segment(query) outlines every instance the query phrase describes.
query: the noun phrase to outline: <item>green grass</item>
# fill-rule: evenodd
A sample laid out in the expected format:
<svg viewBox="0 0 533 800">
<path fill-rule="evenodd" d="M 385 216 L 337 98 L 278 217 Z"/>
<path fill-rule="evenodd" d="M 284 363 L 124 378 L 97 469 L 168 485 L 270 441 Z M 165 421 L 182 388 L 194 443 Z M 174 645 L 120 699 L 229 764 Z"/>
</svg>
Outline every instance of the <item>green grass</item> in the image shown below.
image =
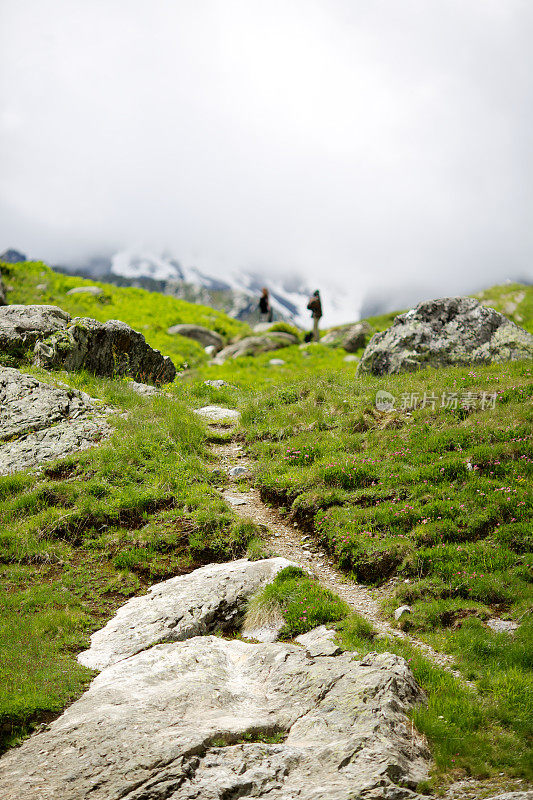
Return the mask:
<svg viewBox="0 0 533 800">
<path fill-rule="evenodd" d="M 413 612 L 400 624 L 454 658 L 465 677 L 477 684 L 475 693 L 399 640 L 375 638 L 369 625 L 299 570 L 285 571 L 252 602 L 250 613 L 282 615 L 286 640 L 322 623 L 339 628 L 344 647 L 361 652 L 390 650 L 405 655 L 428 696 L 428 705 L 415 711 L 413 721 L 428 738 L 437 764 L 433 787 L 464 774 L 531 778 L 532 555 L 531 550 L 532 381 L 530 363 L 446 369 L 378 378 L 357 375 L 356 364 L 343 362 L 344 350 L 313 345 L 283 349 L 284 366 L 269 367 L 270 353 L 209 367 L 202 349 L 192 341 L 165 334 L 168 326 L 185 321 L 209 326 L 228 338 L 249 333 L 248 327 L 212 310 L 147 291 L 103 285 L 104 296 L 65 295 L 68 288 L 93 282 L 55 274 L 42 264 L 2 265 L 10 302 L 55 303 L 73 315 L 124 319 L 177 364 L 196 366 L 172 385 L 170 397 L 140 398 L 124 380 L 101 380 L 84 373 L 56 376 L 129 414 L 113 417 L 113 439 L 48 467 L 39 475 L 21 473 L 0 478 L 0 570 L 3 588 L 0 635 L 0 733 L 6 746 L 36 721 L 49 719 L 80 693 L 92 674 L 77 664 L 75 654 L 125 599 L 153 583 L 210 561 L 222 561 L 246 554 L 255 559 L 271 554 L 260 527 L 238 520 L 214 489 L 226 481 L 207 449 L 207 433 L 189 409 L 213 403 L 240 409 L 243 418 L 238 434 L 254 463 L 254 481 L 263 496 L 322 544 L 342 570 L 359 581 L 383 587 L 385 613 L 391 616 L 396 605 L 408 603 Z M 504 312 L 528 330 L 533 330 L 533 289 L 508 284 L 482 292 L 482 301 Z M 484 623 L 490 615 L 521 622 L 515 635 L 493 633 Z M 398 396 L 397 411 L 385 414 L 375 408 L 375 393 L 383 388 Z M 496 394 L 494 408 L 468 407 L 468 392 Z M 377 331 L 390 325 L 394 313 L 368 320 Z M 442 393 L 458 392 L 458 408 L 442 407 Z M 203 385 L 204 379 L 225 379 L 231 386 L 218 388 Z M 416 408 L 402 408 L 402 398 L 420 398 Z M 424 394 L 438 397 L 434 407 L 420 404 Z M 36 376 L 50 380 L 50 374 L 31 369 Z M 209 434 L 222 441 L 231 434 Z"/>
<path fill-rule="evenodd" d="M 530 653 L 528 612 L 533 602 L 531 537 L 532 473 L 531 399 L 533 387 L 530 362 L 471 368 L 455 368 L 382 378 L 355 375 L 348 364 L 335 372 L 329 365 L 318 371 L 293 357 L 290 383 L 271 380 L 264 389 L 240 383 L 248 398 L 241 400 L 243 438 L 256 463 L 254 475 L 264 500 L 278 506 L 288 518 L 313 535 L 328 550 L 339 567 L 359 582 L 387 587 L 384 607 L 389 616 L 398 605 L 408 603 L 413 611 L 401 625 L 453 655 L 464 675 L 476 682 L 482 695 L 480 723 L 470 730 L 463 719 L 446 745 L 443 726 L 437 720 L 452 689 L 445 677 L 439 695 L 431 686 L 433 710 L 417 717 L 437 753 L 440 773 L 461 764 L 461 769 L 478 776 L 503 770 L 510 775 L 532 777 L 528 760 L 531 744 L 529 657 L 496 667 L 495 659 L 472 654 L 473 632 L 492 647 Z M 374 400 L 377 389 L 387 389 L 398 397 L 458 392 L 458 408 L 445 408 L 439 403 L 387 413 L 377 411 Z M 519 636 L 511 646 L 508 634 L 495 635 L 483 622 L 491 615 L 523 621 Z M 461 396 L 470 392 L 496 394 L 494 408 L 461 407 Z M 449 744 L 468 732 L 466 748 Z M 480 755 L 474 758 L 470 749 L 475 746 Z"/>
<path fill-rule="evenodd" d="M 287 567 L 278 573 L 275 579 L 250 600 L 247 616 L 247 627 L 259 627 L 267 620 L 277 615 L 285 621 L 279 635 L 280 639 L 289 640 L 320 625 L 336 622 L 346 618 L 350 613 L 349 607 L 329 590 L 323 588 L 313 579 L 297 567 Z"/>
<path fill-rule="evenodd" d="M 355 650 L 362 656 L 370 652 L 394 652 L 406 658 L 417 681 L 427 695 L 427 704 L 418 707 L 410 714 L 414 724 L 428 739 L 435 764 L 429 786 L 434 790 L 441 789 L 453 780 L 468 776 L 474 776 L 479 779 L 490 778 L 503 774 L 510 778 L 525 778 L 529 780 L 533 777 L 531 750 L 531 675 L 524 672 L 515 664 L 500 671 L 501 664 L 490 669 L 493 692 L 485 690 L 482 684 L 479 693 L 464 685 L 451 674 L 435 665 L 407 643 L 394 638 L 370 638 L 359 633 L 358 621 L 349 617 L 340 625 L 340 640 L 346 650 Z M 531 658 L 531 631 L 523 635 L 529 639 L 527 647 L 528 657 L 519 656 L 517 660 L 522 662 Z M 523 641 L 514 646 L 517 652 L 522 652 Z"/>
<path fill-rule="evenodd" d="M 0 607 L 0 740 L 4 747 L 18 737 L 32 722 L 50 718 L 80 693 L 92 673 L 76 664 L 75 653 L 88 644 L 88 634 L 100 626 L 128 596 L 144 591 L 151 583 L 184 573 L 204 563 L 232 559 L 245 554 L 250 541 L 258 539 L 259 527 L 236 518 L 219 496 L 209 479 L 212 463 L 206 448 L 206 432 L 193 413 L 175 397 L 141 398 L 130 389 L 127 381 L 105 380 L 82 373 L 68 376 L 65 372 L 60 378 L 129 413 L 127 417 L 113 417 L 114 434 L 97 448 L 78 453 L 58 463 L 48 464 L 41 475 L 21 473 L 0 478 L 0 573 L 3 589 Z"/>
<path fill-rule="evenodd" d="M 24 262 L 17 264 L 0 263 L 0 269 L 6 285 L 14 287 L 7 293 L 7 302 L 11 304 L 29 304 L 33 303 L 57 305 L 74 317 L 91 317 L 102 322 L 112 319 L 120 319 L 143 334 L 149 344 L 171 358 L 178 369 L 188 365 L 196 365 L 206 361 L 207 357 L 201 345 L 191 339 L 167 334 L 167 329 L 175 324 L 186 323 L 201 325 L 217 331 L 227 340 L 250 333 L 249 326 L 211 308 L 139 288 L 121 287 L 55 272 L 42 262 Z M 102 295 L 95 296 L 88 294 L 66 295 L 69 289 L 80 286 L 98 286 L 104 290 Z M 44 290 L 38 290 L 37 285 L 45 285 Z"/>
</svg>

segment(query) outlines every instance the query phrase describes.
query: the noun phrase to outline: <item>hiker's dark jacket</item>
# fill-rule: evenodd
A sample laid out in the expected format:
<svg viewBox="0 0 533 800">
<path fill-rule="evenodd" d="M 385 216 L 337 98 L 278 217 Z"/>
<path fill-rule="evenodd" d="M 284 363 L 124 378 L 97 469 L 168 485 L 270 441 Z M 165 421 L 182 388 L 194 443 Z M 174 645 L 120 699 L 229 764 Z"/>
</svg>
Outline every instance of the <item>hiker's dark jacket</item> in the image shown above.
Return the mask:
<svg viewBox="0 0 533 800">
<path fill-rule="evenodd" d="M 322 317 L 322 308 L 320 298 L 314 295 L 310 299 L 307 305 L 307 309 L 313 312 L 312 313 L 313 317 L 318 318 Z"/>
</svg>

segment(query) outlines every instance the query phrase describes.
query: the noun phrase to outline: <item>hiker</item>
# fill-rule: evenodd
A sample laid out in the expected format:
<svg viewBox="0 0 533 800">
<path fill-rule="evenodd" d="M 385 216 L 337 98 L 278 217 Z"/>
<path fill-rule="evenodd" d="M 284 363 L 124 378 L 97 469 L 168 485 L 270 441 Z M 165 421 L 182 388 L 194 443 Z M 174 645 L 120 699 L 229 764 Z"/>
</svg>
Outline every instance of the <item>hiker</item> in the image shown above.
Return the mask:
<svg viewBox="0 0 533 800">
<path fill-rule="evenodd" d="M 319 342 L 319 321 L 322 316 L 322 308 L 319 290 L 315 290 L 308 302 L 307 309 L 312 312 L 313 324 L 313 330 L 312 337 L 315 342 Z"/>
<path fill-rule="evenodd" d="M 273 311 L 270 302 L 268 289 L 265 287 L 263 287 L 261 296 L 259 300 L 258 306 L 260 311 L 261 318 L 261 322 L 272 322 L 273 315 Z"/>
</svg>

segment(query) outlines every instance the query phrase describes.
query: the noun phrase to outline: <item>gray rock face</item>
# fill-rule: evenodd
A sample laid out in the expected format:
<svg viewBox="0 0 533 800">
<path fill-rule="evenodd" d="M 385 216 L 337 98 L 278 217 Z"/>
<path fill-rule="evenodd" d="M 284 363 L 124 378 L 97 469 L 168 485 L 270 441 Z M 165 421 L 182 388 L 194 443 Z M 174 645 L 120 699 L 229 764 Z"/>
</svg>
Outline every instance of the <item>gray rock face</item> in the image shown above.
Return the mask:
<svg viewBox="0 0 533 800">
<path fill-rule="evenodd" d="M 512 620 L 506 620 L 498 618 L 491 618 L 487 620 L 487 626 L 497 633 L 507 633 L 512 634 L 518 629 L 519 625 L 518 623 Z"/>
<path fill-rule="evenodd" d="M 134 392 L 138 394 L 143 396 L 152 397 L 158 395 L 159 393 L 158 389 L 151 385 L 141 383 L 134 381 L 130 381 L 128 385 Z"/>
<path fill-rule="evenodd" d="M 75 287 L 66 292 L 67 295 L 86 294 L 98 296 L 103 294 L 103 290 L 101 287 L 93 286 L 83 286 L 79 287 Z"/>
<path fill-rule="evenodd" d="M 181 641 L 191 637 L 205 634 L 216 629 L 227 630 L 235 627 L 244 613 L 247 599 L 264 585 L 272 581 L 277 573 L 292 563 L 283 558 L 275 558 L 267 560 L 251 561 L 243 559 L 230 563 L 213 564 L 196 570 L 188 575 L 175 577 L 151 587 L 146 595 L 133 598 L 120 608 L 117 613 L 104 628 L 92 635 L 90 648 L 77 656 L 80 663 L 91 668 L 102 669 L 164 640 Z"/>
<path fill-rule="evenodd" d="M 340 648 L 334 641 L 336 634 L 336 630 L 328 629 L 323 625 L 304 634 L 300 635 L 295 638 L 296 642 L 304 646 L 307 652 L 311 657 L 330 656 L 336 655 L 340 652 Z"/>
<path fill-rule="evenodd" d="M 250 470 L 242 465 L 237 465 L 229 470 L 229 477 L 233 479 L 238 479 L 250 477 Z"/>
<path fill-rule="evenodd" d="M 27 351 L 32 348 L 37 341 L 67 327 L 71 318 L 68 313 L 53 305 L 23 305 L 16 304 L 0 307 L 0 352 L 11 355 L 16 358 L 22 358 Z"/>
<path fill-rule="evenodd" d="M 416 308 L 395 318 L 393 325 L 386 331 L 374 335 L 365 350 L 359 366 L 360 371 L 377 375 L 415 370 L 426 367 L 439 367 L 475 363 L 497 362 L 533 358 L 533 336 L 493 309 L 482 306 L 476 299 L 465 297 L 452 297 L 420 303 Z"/>
<path fill-rule="evenodd" d="M 364 321 L 349 325 L 345 325 L 330 331 L 321 339 L 321 343 L 332 346 L 341 347 L 351 354 L 362 347 L 366 344 L 367 337 L 371 330 L 370 325 Z"/>
<path fill-rule="evenodd" d="M 219 423 L 238 422 L 240 418 L 240 412 L 234 409 L 230 409 L 215 405 L 212 405 L 193 410 L 195 413 L 202 418 L 211 423 Z"/>
<path fill-rule="evenodd" d="M 168 334 L 173 335 L 177 334 L 194 340 L 201 344 L 204 348 L 210 346 L 214 348 L 212 352 L 216 352 L 221 351 L 224 345 L 224 341 L 221 335 L 214 331 L 202 326 L 190 324 L 179 324 L 171 327 L 167 330 Z"/>
<path fill-rule="evenodd" d="M 96 800 L 225 800 L 242 797 L 276 800 L 345 800 L 362 797 L 395 800 L 419 797 L 409 790 L 426 777 L 429 755 L 421 738 L 413 734 L 405 712 L 424 699 L 405 661 L 392 654 L 372 654 L 359 662 L 348 653 L 335 657 L 310 658 L 304 648 L 288 644 L 253 644 L 211 636 L 156 646 L 106 669 L 92 683 L 88 691 L 55 722 L 0 759 L 0 784 L 9 800 L 79 800 L 90 797 Z M 279 743 L 253 742 L 259 734 L 279 733 Z"/>
<path fill-rule="evenodd" d="M 105 414 L 87 394 L 72 389 L 50 386 L 16 369 L 0 367 L 0 406 L 2 410 L 0 417 L 0 474 L 5 475 L 51 460 L 63 457 L 73 452 L 92 446 L 110 433 L 112 428 L 105 422 Z"/>
<path fill-rule="evenodd" d="M 221 363 L 230 358 L 234 359 L 244 356 L 255 356 L 259 354 L 276 350 L 298 343 L 297 337 L 291 334 L 284 332 L 272 332 L 264 335 L 247 337 L 233 344 L 228 346 L 219 352 L 215 360 L 216 363 Z"/>
<path fill-rule="evenodd" d="M 62 368 L 68 370 L 78 370 L 84 368 L 97 375 L 111 377 L 127 375 L 140 382 L 161 384 L 174 381 L 176 370 L 171 360 L 149 346 L 142 335 L 120 320 L 112 320 L 102 323 L 90 318 L 74 318 L 68 327 L 36 343 L 34 350 L 34 363 L 47 369 Z"/>
</svg>

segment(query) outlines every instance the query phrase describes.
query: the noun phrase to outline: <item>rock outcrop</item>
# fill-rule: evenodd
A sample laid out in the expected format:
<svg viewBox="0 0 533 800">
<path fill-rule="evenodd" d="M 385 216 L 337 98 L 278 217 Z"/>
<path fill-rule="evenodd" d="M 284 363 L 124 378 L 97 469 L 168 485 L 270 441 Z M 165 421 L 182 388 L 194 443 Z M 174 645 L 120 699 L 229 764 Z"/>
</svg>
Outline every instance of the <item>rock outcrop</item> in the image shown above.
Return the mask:
<svg viewBox="0 0 533 800">
<path fill-rule="evenodd" d="M 328 656 L 336 655 L 340 652 L 340 648 L 335 642 L 336 631 L 332 629 L 328 629 L 323 625 L 296 637 L 295 642 L 304 646 L 307 652 L 311 657 Z"/>
<path fill-rule="evenodd" d="M 0 352 L 18 359 L 22 358 L 35 344 L 39 340 L 45 338 L 58 331 L 66 328 L 71 319 L 69 314 L 56 306 L 50 305 L 25 305 L 15 304 L 5 306 L 0 308 Z"/>
<path fill-rule="evenodd" d="M 34 350 L 34 363 L 48 369 L 62 368 L 70 371 L 84 368 L 97 375 L 112 377 L 128 375 L 139 382 L 161 384 L 173 381 L 176 374 L 175 366 L 170 359 L 148 345 L 142 335 L 120 320 L 112 320 L 102 323 L 90 318 L 74 318 L 67 327 L 36 343 Z"/>
<path fill-rule="evenodd" d="M 177 371 L 170 359 L 148 345 L 142 335 L 120 320 L 112 320 L 102 323 L 90 318 L 71 318 L 68 313 L 54 305 L 9 305 L 0 308 L 0 352 L 21 361 L 33 347 L 33 364 L 49 369 L 78 370 L 84 368 L 97 375 L 111 377 L 127 375 L 139 381 L 159 384 L 173 381 Z"/>
<path fill-rule="evenodd" d="M 295 335 L 284 332 L 272 332 L 263 335 L 246 337 L 237 342 L 226 347 L 217 354 L 215 362 L 220 364 L 230 358 L 235 359 L 244 356 L 256 356 L 262 353 L 273 351 L 298 343 L 298 339 Z"/>
<path fill-rule="evenodd" d="M 43 462 L 64 457 L 73 452 L 93 446 L 112 431 L 105 421 L 105 411 L 88 394 L 66 387 L 50 386 L 16 369 L 0 367 L 0 406 L 2 410 L 0 417 L 0 476 L 38 465 Z"/>
<path fill-rule="evenodd" d="M 302 644 L 270 643 L 253 644 L 205 633 L 238 625 L 247 599 L 291 562 L 279 558 L 262 561 L 212 565 L 153 587 L 147 595 L 130 600 L 103 630 L 93 635 L 91 649 L 80 656 L 82 663 L 104 668 L 82 697 L 54 722 L 0 759 L 0 786 L 9 800 L 81 800 L 225 800 L 242 797 L 276 800 L 423 799 L 415 793 L 416 784 L 427 777 L 430 757 L 423 738 L 413 728 L 406 713 L 425 699 L 404 659 L 392 654 L 370 654 L 360 661 L 355 653 L 342 653 L 332 640 L 335 632 L 321 627 L 299 638 Z"/>
<path fill-rule="evenodd" d="M 363 321 L 350 325 L 341 326 L 330 331 L 321 338 L 321 343 L 335 347 L 341 347 L 348 352 L 352 353 L 365 346 L 368 335 L 372 330 L 370 326 L 367 322 Z"/>
<path fill-rule="evenodd" d="M 90 797 L 94 800 L 200 800 L 226 800 L 231 797 L 267 798 L 271 800 L 340 800 L 363 797 L 396 800 L 419 797 L 413 791 L 418 781 L 426 777 L 429 755 L 421 737 L 414 733 L 405 713 L 424 699 L 404 659 L 390 654 L 371 654 L 359 662 L 350 654 L 312 658 L 303 647 L 287 644 L 252 644 L 207 635 L 184 642 L 158 645 L 111 666 L 94 679 L 88 691 L 45 731 L 34 736 L 0 760 L 0 783 L 9 800 L 78 800 Z"/>
<path fill-rule="evenodd" d="M 373 336 L 364 352 L 358 370 L 377 375 L 417 370 L 426 367 L 439 367 L 477 363 L 498 362 L 533 358 L 533 335 L 517 326 L 496 310 L 481 305 L 477 300 L 467 297 L 453 297 L 424 302 L 406 313 L 397 316 L 389 329 Z"/>
<path fill-rule="evenodd" d="M 180 335 L 195 340 L 204 347 L 213 347 L 213 353 L 217 353 L 224 348 L 224 340 L 222 336 L 216 332 L 203 326 L 190 324 L 178 324 L 168 328 L 167 333 L 171 335 Z"/>
<path fill-rule="evenodd" d="M 151 587 L 146 595 L 133 598 L 122 607 L 106 626 L 91 637 L 91 647 L 79 655 L 78 659 L 83 665 L 100 670 L 160 642 L 171 640 L 180 641 L 216 630 L 226 631 L 238 627 L 245 610 L 247 600 L 263 586 L 272 581 L 277 573 L 292 563 L 283 558 L 273 558 L 268 560 L 250 561 L 243 559 L 231 563 L 213 564 L 198 569 L 188 575 L 175 577 Z"/>
</svg>

